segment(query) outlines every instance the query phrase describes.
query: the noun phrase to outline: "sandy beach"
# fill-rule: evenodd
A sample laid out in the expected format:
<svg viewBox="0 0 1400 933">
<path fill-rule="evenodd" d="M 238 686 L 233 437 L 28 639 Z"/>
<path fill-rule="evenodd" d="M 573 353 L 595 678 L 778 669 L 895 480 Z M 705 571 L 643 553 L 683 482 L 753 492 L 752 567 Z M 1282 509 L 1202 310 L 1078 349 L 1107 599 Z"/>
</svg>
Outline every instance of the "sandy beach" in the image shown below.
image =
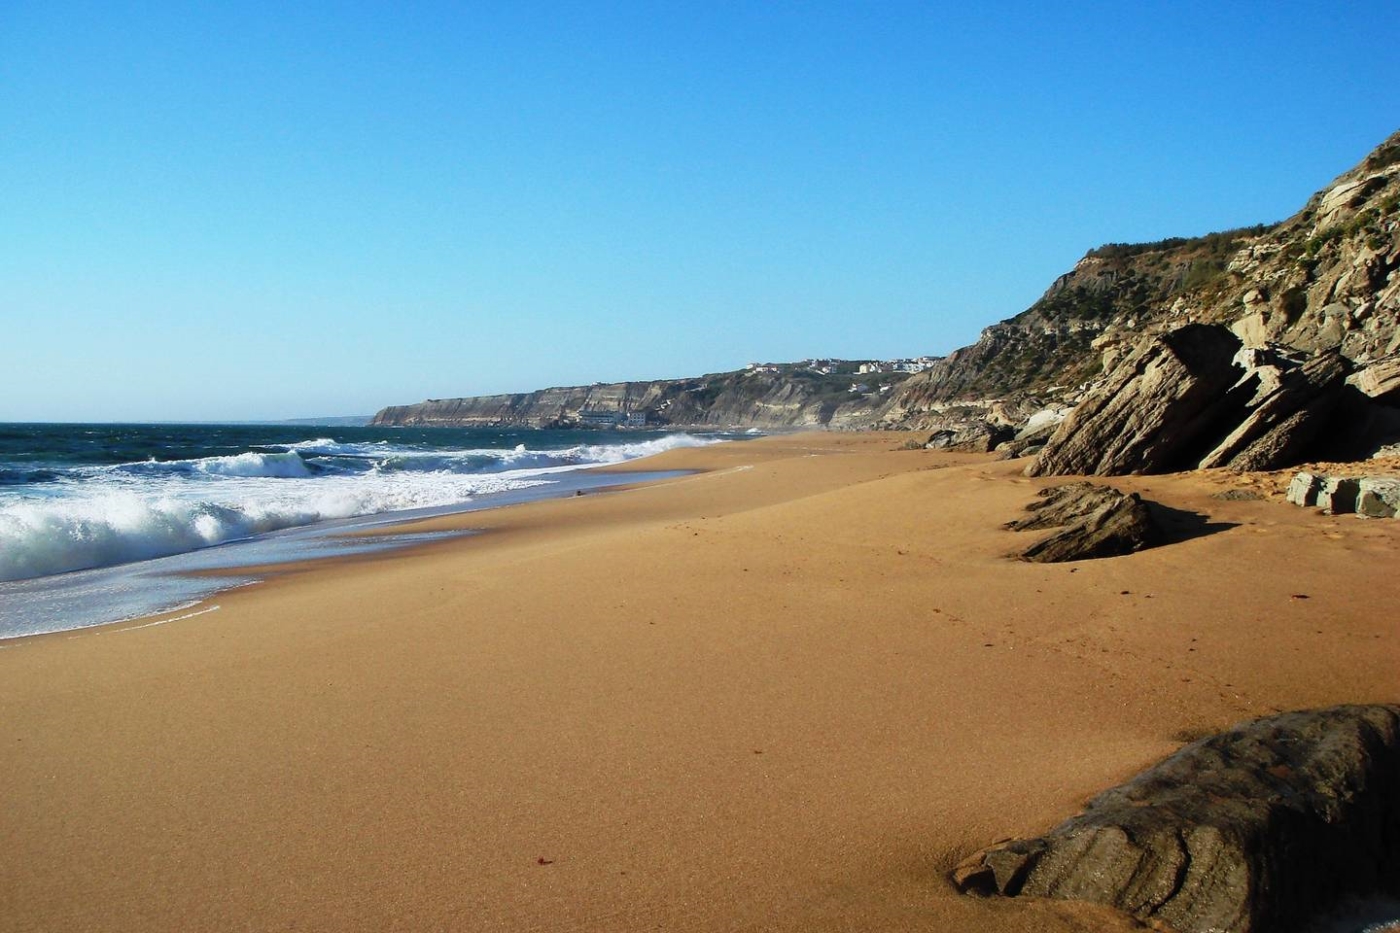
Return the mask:
<svg viewBox="0 0 1400 933">
<path fill-rule="evenodd" d="M 900 448 L 910 435 L 801 434 L 669 452 L 630 467 L 701 471 L 665 482 L 421 522 L 407 528 L 472 528 L 481 533 L 386 556 L 304 565 L 169 617 L 0 644 L 1 931 L 549 931 L 1079 931 L 1135 929 L 1117 914 L 1083 905 L 959 897 L 945 877 L 960 858 L 995 839 L 1038 833 L 1075 812 L 1083 801 L 1206 732 L 1283 709 L 1399 699 L 1400 522 L 1326 516 L 1282 503 L 1275 479 L 1213 472 L 1107 480 L 1177 511 L 1172 543 L 1123 558 L 1039 566 L 1006 557 L 1033 539 L 1003 529 L 1049 481 L 1022 477 L 1023 462 Z M 1213 494 L 1256 486 L 1270 495 L 1258 501 L 1224 501 Z"/>
</svg>

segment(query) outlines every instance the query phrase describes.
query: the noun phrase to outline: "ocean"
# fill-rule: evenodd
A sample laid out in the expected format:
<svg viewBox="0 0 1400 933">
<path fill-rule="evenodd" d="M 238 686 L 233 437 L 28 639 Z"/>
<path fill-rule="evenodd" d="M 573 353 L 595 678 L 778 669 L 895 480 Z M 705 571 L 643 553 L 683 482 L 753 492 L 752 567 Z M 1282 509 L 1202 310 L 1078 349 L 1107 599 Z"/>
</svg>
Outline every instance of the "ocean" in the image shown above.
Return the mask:
<svg viewBox="0 0 1400 933">
<path fill-rule="evenodd" d="M 200 577 L 199 572 L 353 553 L 419 542 L 434 536 L 388 534 L 346 539 L 343 534 L 422 515 L 481 508 L 639 479 L 589 472 L 588 467 L 622 462 L 679 447 L 709 444 L 733 435 L 591 430 L 432 429 L 263 425 L 0 424 L 0 638 L 73 629 L 163 612 L 190 605 L 223 589 L 255 582 L 257 575 Z"/>
</svg>

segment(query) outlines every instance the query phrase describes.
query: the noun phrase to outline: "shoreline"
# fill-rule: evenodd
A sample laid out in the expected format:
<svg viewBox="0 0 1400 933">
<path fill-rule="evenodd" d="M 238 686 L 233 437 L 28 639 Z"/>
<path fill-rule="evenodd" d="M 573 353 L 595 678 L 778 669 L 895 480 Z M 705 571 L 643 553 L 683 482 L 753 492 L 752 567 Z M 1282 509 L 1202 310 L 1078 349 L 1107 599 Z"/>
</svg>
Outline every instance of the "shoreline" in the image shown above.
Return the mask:
<svg viewBox="0 0 1400 933">
<path fill-rule="evenodd" d="M 33 650 L 0 652 L 0 770 L 12 795 L 0 890 L 0 929 L 406 929 L 1129 930 L 1128 922 L 1086 904 L 982 901 L 954 894 L 945 873 L 964 856 L 996 839 L 1047 830 L 1089 797 L 1175 749 L 1188 735 L 1280 709 L 1395 699 L 1399 653 L 1387 610 L 1400 596 L 1393 568 L 1400 537 L 1392 524 L 1323 516 L 1272 501 L 1216 501 L 1223 478 L 1204 474 L 1110 478 L 1111 484 L 1202 518 L 1169 544 L 1125 557 L 1063 565 L 1019 564 L 1005 555 L 1030 539 L 1002 529 L 1049 481 L 1022 478 L 1018 462 L 896 447 L 908 436 L 817 432 L 673 451 L 607 469 L 623 473 L 687 468 L 696 474 L 594 494 L 416 520 L 400 531 L 478 530 L 480 534 L 359 559 L 318 563 L 218 597 L 219 610 L 108 639 L 91 630 L 28 638 Z"/>
<path fill-rule="evenodd" d="M 553 473 L 558 479 L 551 484 L 483 494 L 456 505 L 374 513 L 320 521 L 152 558 L 10 581 L 0 581 L 0 622 L 7 608 L 13 611 L 27 600 L 40 599 L 58 604 L 53 621 L 27 619 L 28 627 L 48 626 L 39 631 L 0 632 L 0 647 L 31 638 L 159 618 L 202 604 L 231 588 L 258 584 L 273 576 L 302 572 L 325 562 L 371 559 L 384 553 L 431 546 L 443 538 L 472 533 L 470 527 L 426 533 L 413 530 L 414 523 L 439 516 L 466 515 L 533 501 L 582 495 L 632 485 L 622 480 L 608 479 L 606 471 L 595 466 Z M 118 618 L 91 620 L 105 594 L 140 589 L 151 591 L 146 607 L 131 605 L 131 614 Z M 643 481 L 665 481 L 668 471 L 637 470 Z M 58 623 L 56 613 L 65 613 L 68 619 Z M 239 582 L 219 585 L 219 579 Z"/>
</svg>

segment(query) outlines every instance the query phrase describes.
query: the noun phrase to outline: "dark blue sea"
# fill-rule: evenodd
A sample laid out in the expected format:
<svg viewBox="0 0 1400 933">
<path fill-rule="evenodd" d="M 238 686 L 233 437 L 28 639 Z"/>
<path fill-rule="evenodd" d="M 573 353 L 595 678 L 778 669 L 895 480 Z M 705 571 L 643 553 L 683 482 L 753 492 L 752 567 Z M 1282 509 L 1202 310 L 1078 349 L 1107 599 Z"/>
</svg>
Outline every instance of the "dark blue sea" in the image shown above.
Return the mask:
<svg viewBox="0 0 1400 933">
<path fill-rule="evenodd" d="M 723 436 L 652 432 L 221 425 L 0 424 L 0 638 L 78 627 L 145 615 L 192 603 L 227 582 L 196 579 L 199 571 L 343 553 L 350 549 L 412 542 L 406 535 L 370 541 L 340 538 L 337 533 L 427 513 L 464 510 L 553 495 L 618 481 L 586 468 L 631 460 L 678 447 L 712 444 Z"/>
</svg>

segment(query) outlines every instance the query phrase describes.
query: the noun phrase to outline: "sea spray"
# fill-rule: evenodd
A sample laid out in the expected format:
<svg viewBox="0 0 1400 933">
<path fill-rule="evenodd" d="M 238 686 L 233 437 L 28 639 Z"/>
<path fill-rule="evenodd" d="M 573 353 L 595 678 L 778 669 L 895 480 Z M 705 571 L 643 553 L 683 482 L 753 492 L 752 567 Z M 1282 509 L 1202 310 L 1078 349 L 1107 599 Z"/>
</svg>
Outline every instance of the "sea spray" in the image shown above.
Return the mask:
<svg viewBox="0 0 1400 933">
<path fill-rule="evenodd" d="M 124 428 L 57 426 L 11 426 L 0 445 L 0 468 L 7 480 L 0 488 L 0 583 L 159 558 L 334 519 L 467 505 L 479 497 L 551 485 L 558 475 L 590 466 L 622 462 L 675 448 L 713 443 L 717 438 L 678 433 L 644 436 L 607 432 L 535 432 L 522 442 L 521 432 L 348 430 L 331 437 L 289 436 L 286 428 L 129 426 Z M 136 460 L 112 463 L 110 447 L 146 455 Z"/>
</svg>

